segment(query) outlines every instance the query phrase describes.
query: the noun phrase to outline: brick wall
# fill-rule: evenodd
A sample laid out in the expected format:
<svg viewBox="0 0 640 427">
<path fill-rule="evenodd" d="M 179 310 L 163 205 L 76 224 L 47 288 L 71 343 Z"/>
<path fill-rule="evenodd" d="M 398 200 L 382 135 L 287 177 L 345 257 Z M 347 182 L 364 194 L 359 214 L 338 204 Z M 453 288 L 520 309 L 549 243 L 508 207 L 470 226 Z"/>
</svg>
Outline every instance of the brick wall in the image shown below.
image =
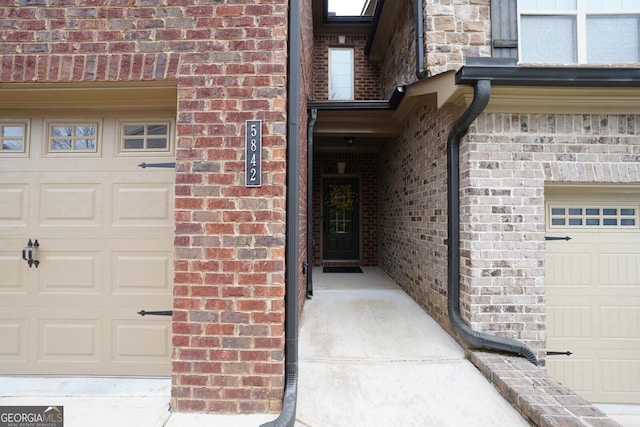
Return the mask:
<svg viewBox="0 0 640 427">
<path fill-rule="evenodd" d="M 439 110 L 420 105 L 406 120 L 401 136 L 388 144 L 380 154 L 380 210 L 379 265 L 436 320 L 444 326 L 448 325 L 446 297 L 447 283 L 447 256 L 446 139 L 452 123 L 452 112 L 447 107 Z"/>
<path fill-rule="evenodd" d="M 490 0 L 483 0 L 431 1 L 427 0 L 425 10 L 425 53 L 426 67 L 432 76 L 446 71 L 460 69 L 467 57 L 486 57 L 491 56 L 490 41 Z"/>
<path fill-rule="evenodd" d="M 360 265 L 367 266 L 373 266 L 378 264 L 378 220 L 379 198 L 379 180 L 377 168 L 377 155 L 373 153 L 315 153 L 314 158 L 314 180 L 313 185 L 314 191 L 313 210 L 313 253 L 314 265 L 318 266 L 322 265 L 322 220 L 321 216 L 323 211 L 322 176 L 327 175 L 337 176 L 337 161 L 346 161 L 345 175 L 356 176 L 360 178 L 361 184 L 360 204 L 361 210 L 361 260 Z"/>
<path fill-rule="evenodd" d="M 509 334 L 525 341 L 544 359 L 545 320 L 544 299 L 544 259 L 545 255 L 544 232 L 544 185 L 548 182 L 589 183 L 631 183 L 640 181 L 640 167 L 638 163 L 639 129 L 640 117 L 620 115 L 521 114 L 496 114 L 482 114 L 472 126 L 461 148 L 462 230 L 462 274 L 465 308 L 475 329 Z M 480 288 L 485 299 L 478 297 Z"/>
<path fill-rule="evenodd" d="M 115 0 L 102 7 L 103 2 L 32 0 L 3 1 L 0 11 L 0 79 L 4 82 L 123 82 L 160 79 L 175 80 L 178 90 L 177 108 L 175 278 L 174 287 L 172 409 L 179 411 L 255 412 L 280 410 L 283 386 L 285 228 L 287 1 L 278 0 L 204 4 L 198 1 L 147 1 Z M 253 189 L 244 188 L 243 133 L 245 119 L 263 119 L 264 163 L 263 187 Z"/>
<path fill-rule="evenodd" d="M 381 85 L 379 64 L 375 61 L 370 61 L 364 54 L 364 48 L 366 44 L 366 36 L 346 36 L 346 41 L 343 45 L 339 43 L 337 34 L 336 36 L 316 36 L 314 50 L 314 72 L 313 76 L 314 84 L 314 89 L 313 96 L 314 100 L 328 100 L 328 51 L 330 47 L 350 47 L 354 48 L 354 100 L 381 100 Z"/>
<path fill-rule="evenodd" d="M 600 183 L 630 183 L 640 181 L 638 156 L 640 117 L 619 115 L 524 114 L 495 114 L 482 114 L 473 124 L 461 143 L 461 310 L 474 329 L 492 334 L 512 337 L 526 342 L 544 363 L 545 353 L 544 261 L 545 255 L 544 230 L 544 187 L 547 182 Z M 402 135 L 381 152 L 380 266 L 439 322 L 447 328 L 446 294 L 447 290 L 446 140 L 451 124 L 451 112 L 446 107 L 438 111 L 421 106 L 407 118 Z"/>
<path fill-rule="evenodd" d="M 382 82 L 383 98 L 388 99 L 397 86 L 409 84 L 417 80 L 416 73 L 416 39 L 414 2 L 406 1 L 399 6 L 398 16 L 394 24 L 389 45 L 381 62 Z"/>
</svg>

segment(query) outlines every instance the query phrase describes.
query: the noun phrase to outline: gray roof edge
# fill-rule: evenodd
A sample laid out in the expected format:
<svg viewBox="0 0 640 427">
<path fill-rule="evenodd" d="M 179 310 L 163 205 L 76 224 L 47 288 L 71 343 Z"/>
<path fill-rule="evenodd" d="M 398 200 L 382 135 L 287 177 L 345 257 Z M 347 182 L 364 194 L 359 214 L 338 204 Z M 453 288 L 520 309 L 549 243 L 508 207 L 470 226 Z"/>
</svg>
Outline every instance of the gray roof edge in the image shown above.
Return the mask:
<svg viewBox="0 0 640 427">
<path fill-rule="evenodd" d="M 582 66 L 540 65 L 518 65 L 514 59 L 508 58 L 468 58 L 465 65 L 456 73 L 456 84 L 474 85 L 478 80 L 488 80 L 495 85 L 532 86 L 563 86 L 586 87 L 640 87 L 640 67 L 628 66 L 596 66 L 592 65 Z"/>
</svg>

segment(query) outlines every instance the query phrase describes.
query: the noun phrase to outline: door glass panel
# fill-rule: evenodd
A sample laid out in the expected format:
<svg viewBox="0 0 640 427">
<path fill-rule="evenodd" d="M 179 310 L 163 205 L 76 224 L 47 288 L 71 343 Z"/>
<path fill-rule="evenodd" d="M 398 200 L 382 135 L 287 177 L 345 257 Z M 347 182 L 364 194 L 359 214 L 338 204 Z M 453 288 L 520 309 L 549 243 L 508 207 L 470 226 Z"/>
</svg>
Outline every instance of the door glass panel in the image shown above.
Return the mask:
<svg viewBox="0 0 640 427">
<path fill-rule="evenodd" d="M 343 210 L 332 210 L 330 214 L 331 215 L 330 222 L 330 228 L 329 232 L 333 234 L 350 233 L 352 232 L 352 212 L 347 212 Z"/>
<path fill-rule="evenodd" d="M 348 233 L 352 233 L 352 222 L 355 192 L 354 194 L 349 185 L 331 185 L 328 203 L 330 210 L 330 219 L 329 232 L 333 234 Z"/>
</svg>

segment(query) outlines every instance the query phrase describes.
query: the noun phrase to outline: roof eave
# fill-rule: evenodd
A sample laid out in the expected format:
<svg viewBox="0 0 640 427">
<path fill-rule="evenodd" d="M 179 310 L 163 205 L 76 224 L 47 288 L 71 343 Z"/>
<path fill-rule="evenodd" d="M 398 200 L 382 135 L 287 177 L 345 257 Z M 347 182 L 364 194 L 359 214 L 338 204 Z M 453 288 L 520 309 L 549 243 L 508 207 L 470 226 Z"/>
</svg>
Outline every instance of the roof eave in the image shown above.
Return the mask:
<svg viewBox="0 0 640 427">
<path fill-rule="evenodd" d="M 520 86 L 601 87 L 635 87 L 640 86 L 640 67 L 594 66 L 564 66 L 542 65 L 518 65 L 514 59 L 492 58 L 468 58 L 467 63 L 456 74 L 456 84 L 471 85 L 480 80 L 489 80 L 493 85 Z"/>
</svg>

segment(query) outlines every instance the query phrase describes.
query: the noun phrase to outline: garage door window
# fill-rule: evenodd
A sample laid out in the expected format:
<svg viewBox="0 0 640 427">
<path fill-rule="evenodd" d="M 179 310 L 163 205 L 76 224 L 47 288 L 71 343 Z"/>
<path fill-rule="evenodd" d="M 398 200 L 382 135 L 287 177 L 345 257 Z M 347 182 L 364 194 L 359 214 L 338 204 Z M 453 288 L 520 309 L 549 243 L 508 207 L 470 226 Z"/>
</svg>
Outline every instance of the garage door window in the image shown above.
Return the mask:
<svg viewBox="0 0 640 427">
<path fill-rule="evenodd" d="M 121 152 L 138 152 L 142 151 L 165 152 L 170 152 L 170 141 L 169 134 L 170 126 L 168 122 L 148 123 L 139 123 L 123 122 L 121 128 Z"/>
<path fill-rule="evenodd" d="M 27 127 L 25 123 L 6 123 L 4 124 L 0 124 L 0 151 L 2 154 L 25 153 L 26 149 L 26 135 Z"/>
<path fill-rule="evenodd" d="M 550 228 L 576 227 L 591 228 L 638 228 L 638 212 L 639 210 L 637 206 L 601 207 L 571 206 L 550 206 Z"/>
<path fill-rule="evenodd" d="M 98 123 L 50 123 L 48 129 L 48 149 L 49 153 L 68 153 L 72 152 L 87 153 L 96 153 L 98 145 Z"/>
</svg>

